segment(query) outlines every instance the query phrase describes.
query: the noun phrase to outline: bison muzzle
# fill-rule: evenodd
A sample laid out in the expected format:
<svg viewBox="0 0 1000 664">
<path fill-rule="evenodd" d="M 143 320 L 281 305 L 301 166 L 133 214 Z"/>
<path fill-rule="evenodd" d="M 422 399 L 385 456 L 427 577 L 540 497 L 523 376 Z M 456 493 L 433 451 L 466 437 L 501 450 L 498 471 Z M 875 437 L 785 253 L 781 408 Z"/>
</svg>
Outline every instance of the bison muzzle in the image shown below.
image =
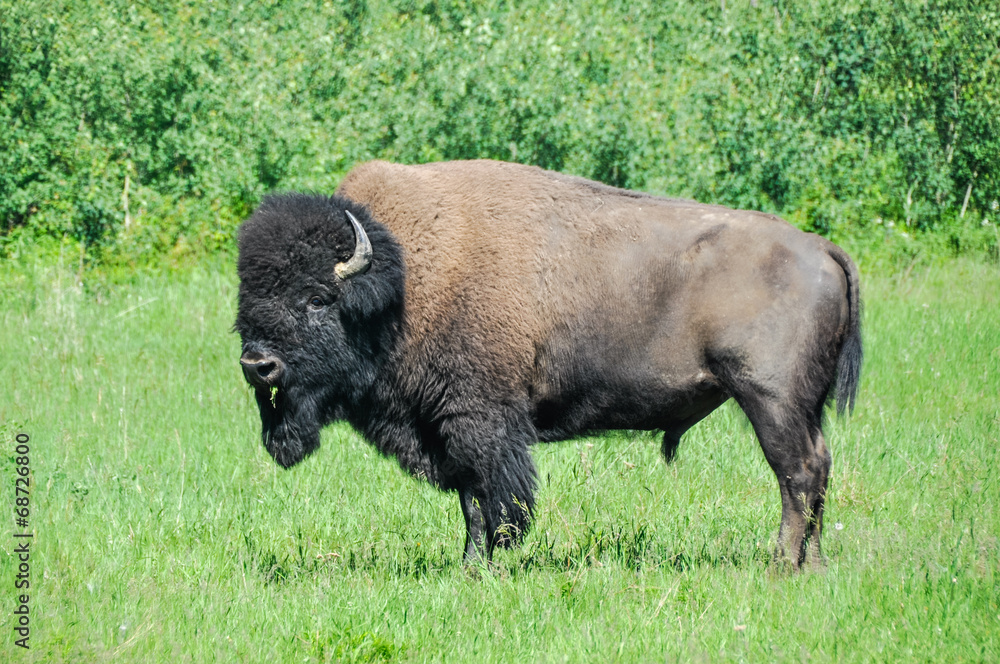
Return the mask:
<svg viewBox="0 0 1000 664">
<path fill-rule="evenodd" d="M 796 567 L 820 559 L 820 535 L 831 458 L 822 432 L 824 407 L 832 397 L 840 412 L 855 402 L 862 357 L 858 271 L 845 252 L 825 239 L 798 230 L 774 216 L 646 195 L 522 165 L 472 160 L 410 166 L 371 161 L 352 170 L 334 196 L 290 194 L 268 196 L 239 230 L 239 305 L 235 328 L 243 340 L 242 369 L 259 403 L 264 447 L 282 467 L 290 467 L 318 448 L 321 427 L 345 419 L 382 453 L 396 458 L 403 468 L 443 489 L 458 492 L 467 527 L 465 561 L 489 560 L 495 547 L 516 544 L 531 521 L 536 481 L 529 445 L 613 429 L 661 430 L 664 457 L 671 461 L 683 433 L 731 397 L 746 413 L 778 482 L 783 507 L 776 554 Z"/>
</svg>

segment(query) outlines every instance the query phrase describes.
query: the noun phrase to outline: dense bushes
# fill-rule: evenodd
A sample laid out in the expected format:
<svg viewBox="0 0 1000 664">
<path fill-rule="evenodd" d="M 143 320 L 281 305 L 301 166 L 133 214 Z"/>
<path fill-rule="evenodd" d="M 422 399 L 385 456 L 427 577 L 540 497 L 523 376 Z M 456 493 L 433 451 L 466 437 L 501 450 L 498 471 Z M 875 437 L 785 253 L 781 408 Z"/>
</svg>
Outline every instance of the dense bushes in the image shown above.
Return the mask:
<svg viewBox="0 0 1000 664">
<path fill-rule="evenodd" d="M 410 162 L 481 157 L 527 162 L 650 191 L 778 212 L 804 227 L 838 237 L 894 226 L 894 233 L 934 232 L 956 245 L 991 241 L 1000 193 L 1000 8 L 993 2 L 897 0 L 731 0 L 724 2 L 581 0 L 566 3 L 444 0 L 169 2 L 0 0 L 0 233 L 9 251 L 20 239 L 71 236 L 94 250 L 106 247 L 131 256 L 228 245 L 235 225 L 267 189 L 304 188 L 329 191 L 355 162 L 376 157 Z"/>
</svg>

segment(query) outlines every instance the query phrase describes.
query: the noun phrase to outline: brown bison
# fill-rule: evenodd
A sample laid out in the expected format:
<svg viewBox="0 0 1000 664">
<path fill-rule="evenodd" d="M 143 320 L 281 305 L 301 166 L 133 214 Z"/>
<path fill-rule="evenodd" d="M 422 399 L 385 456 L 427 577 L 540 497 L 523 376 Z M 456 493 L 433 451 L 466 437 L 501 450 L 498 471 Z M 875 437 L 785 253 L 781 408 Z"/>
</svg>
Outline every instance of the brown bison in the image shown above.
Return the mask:
<svg viewBox="0 0 1000 664">
<path fill-rule="evenodd" d="M 855 400 L 862 357 L 858 272 L 846 252 L 823 238 L 800 231 L 774 216 L 651 196 L 527 166 L 488 160 L 406 166 L 374 161 L 354 168 L 334 196 L 291 194 L 268 196 L 240 230 L 238 331 L 243 341 L 242 368 L 259 404 L 264 446 L 281 466 L 290 467 L 318 448 L 320 428 L 334 420 L 347 420 L 383 454 L 393 456 L 407 471 L 447 490 L 457 490 L 467 526 L 465 560 L 489 559 L 495 546 L 516 543 L 531 521 L 536 481 L 528 446 L 614 428 L 662 430 L 664 456 L 670 461 L 684 432 L 732 397 L 746 413 L 778 481 L 783 507 L 776 555 L 798 567 L 807 559 L 817 560 L 830 460 L 822 429 L 825 402 L 835 397 L 840 413 Z"/>
</svg>

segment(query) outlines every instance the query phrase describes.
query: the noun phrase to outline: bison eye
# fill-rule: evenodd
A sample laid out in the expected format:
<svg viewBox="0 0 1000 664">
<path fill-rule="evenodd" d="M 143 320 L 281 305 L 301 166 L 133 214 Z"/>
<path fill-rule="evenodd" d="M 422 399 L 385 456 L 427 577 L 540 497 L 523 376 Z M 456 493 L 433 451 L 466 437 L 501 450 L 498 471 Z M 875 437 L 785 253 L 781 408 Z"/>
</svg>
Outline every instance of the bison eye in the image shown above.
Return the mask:
<svg viewBox="0 0 1000 664">
<path fill-rule="evenodd" d="M 309 306 L 314 309 L 318 309 L 322 308 L 324 304 L 322 299 L 318 296 L 313 296 L 309 301 Z"/>
</svg>

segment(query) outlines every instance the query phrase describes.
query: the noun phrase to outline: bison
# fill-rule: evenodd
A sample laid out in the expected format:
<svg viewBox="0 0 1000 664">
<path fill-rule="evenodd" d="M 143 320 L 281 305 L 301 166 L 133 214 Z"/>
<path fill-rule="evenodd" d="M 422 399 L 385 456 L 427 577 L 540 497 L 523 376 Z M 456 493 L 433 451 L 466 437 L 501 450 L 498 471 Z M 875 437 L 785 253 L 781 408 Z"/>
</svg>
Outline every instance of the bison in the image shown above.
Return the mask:
<svg viewBox="0 0 1000 664">
<path fill-rule="evenodd" d="M 239 231 L 239 301 L 235 329 L 242 338 L 241 366 L 259 405 L 264 446 L 280 466 L 290 468 L 318 448 L 322 426 L 345 419 L 384 455 L 394 457 L 404 469 L 444 490 L 457 490 L 466 525 L 465 562 L 490 561 L 495 547 L 516 544 L 530 523 L 537 483 L 529 446 L 614 429 L 662 430 L 662 454 L 670 462 L 685 431 L 732 397 L 747 416 L 779 484 L 782 511 L 776 556 L 796 567 L 820 557 L 820 535 L 831 458 L 822 431 L 825 403 L 835 398 L 839 414 L 855 402 L 862 359 L 858 270 L 846 252 L 826 239 L 798 230 L 775 216 L 647 195 L 524 165 L 481 160 L 407 166 L 375 161 L 353 168 L 333 196 L 293 193 L 267 196 Z"/>
</svg>

